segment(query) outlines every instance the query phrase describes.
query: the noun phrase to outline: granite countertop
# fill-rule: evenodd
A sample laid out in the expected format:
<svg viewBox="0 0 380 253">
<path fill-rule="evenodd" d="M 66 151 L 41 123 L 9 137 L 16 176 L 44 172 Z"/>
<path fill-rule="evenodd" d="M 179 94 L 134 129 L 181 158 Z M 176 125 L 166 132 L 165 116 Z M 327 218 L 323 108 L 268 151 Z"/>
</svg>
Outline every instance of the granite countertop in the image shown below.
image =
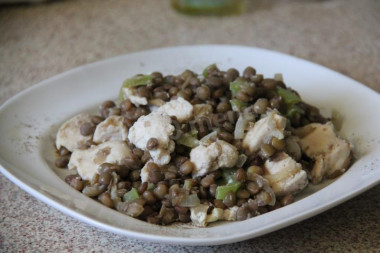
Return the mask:
<svg viewBox="0 0 380 253">
<path fill-rule="evenodd" d="M 73 1 L 55 1 L 44 4 L 24 5 L 8 5 L 0 7 L 0 105 L 18 92 L 47 78 L 81 65 L 110 57 L 153 48 L 180 45 L 209 44 L 234 44 L 261 47 L 297 56 L 320 64 L 342 73 L 380 92 L 380 2 L 375 0 L 275 1 L 255 0 L 250 11 L 240 16 L 226 17 L 191 17 L 182 15 L 170 9 L 169 0 L 109 0 Z M 138 252 L 206 252 L 210 251 L 227 252 L 271 252 L 275 251 L 298 252 L 323 252 L 332 251 L 375 252 L 380 250 L 380 185 L 324 213 L 294 225 L 255 239 L 228 245 L 208 247 L 186 247 L 161 245 L 134 240 L 97 229 L 70 217 L 37 200 L 0 175 L 0 252 L 119 252 L 123 251 Z"/>
</svg>

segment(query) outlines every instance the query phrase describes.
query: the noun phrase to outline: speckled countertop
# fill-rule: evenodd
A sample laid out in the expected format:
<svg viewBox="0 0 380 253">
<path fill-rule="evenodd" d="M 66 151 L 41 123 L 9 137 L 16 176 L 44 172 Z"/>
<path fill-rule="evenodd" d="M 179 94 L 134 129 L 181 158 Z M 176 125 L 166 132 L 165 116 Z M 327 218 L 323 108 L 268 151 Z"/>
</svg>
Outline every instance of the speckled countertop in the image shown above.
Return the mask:
<svg viewBox="0 0 380 253">
<path fill-rule="evenodd" d="M 153 48 L 180 45 L 217 43 L 222 44 L 238 44 L 266 48 L 297 56 L 326 66 L 351 77 L 380 92 L 380 2 L 376 0 L 325 0 L 269 1 L 255 0 L 250 12 L 239 16 L 221 18 L 215 17 L 189 17 L 177 13 L 170 8 L 168 0 L 96 0 L 84 1 L 60 1 L 43 4 L 0 7 L 0 104 L 18 92 L 47 78 L 80 65 L 123 54 Z M 123 252 L 206 252 L 210 251 L 227 252 L 272 252 L 276 251 L 291 252 L 323 252 L 334 251 L 371 252 L 380 251 L 380 185 L 347 202 L 324 213 L 297 224 L 252 240 L 223 246 L 205 247 L 191 247 L 169 246 L 138 241 L 106 232 L 73 219 L 37 200 L 0 175 L 0 252 Z"/>
</svg>

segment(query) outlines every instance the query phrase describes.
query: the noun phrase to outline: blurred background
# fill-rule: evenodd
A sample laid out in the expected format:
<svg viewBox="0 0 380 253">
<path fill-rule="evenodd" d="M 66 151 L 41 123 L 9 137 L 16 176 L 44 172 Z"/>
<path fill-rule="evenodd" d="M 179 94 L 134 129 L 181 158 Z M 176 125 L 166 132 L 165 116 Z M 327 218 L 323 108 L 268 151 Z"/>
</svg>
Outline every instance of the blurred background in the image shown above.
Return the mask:
<svg viewBox="0 0 380 253">
<path fill-rule="evenodd" d="M 18 92 L 45 79 L 78 66 L 115 56 L 148 49 L 184 45 L 213 44 L 230 44 L 251 46 L 269 49 L 300 57 L 325 66 L 348 76 L 380 92 L 380 1 L 376 0 L 217 0 L 158 0 L 80 0 L 44 1 L 0 0 L 0 105 Z M 64 215 L 40 202 L 18 188 L 0 174 L 0 251 L 101 251 L 110 251 L 117 252 L 127 248 L 132 251 L 174 251 L 178 252 L 209 251 L 228 252 L 233 251 L 292 251 L 296 252 L 315 251 L 379 251 L 380 190 L 379 186 L 327 212 L 303 222 L 265 236 L 245 242 L 225 246 L 190 248 L 144 243 L 101 231 Z"/>
</svg>

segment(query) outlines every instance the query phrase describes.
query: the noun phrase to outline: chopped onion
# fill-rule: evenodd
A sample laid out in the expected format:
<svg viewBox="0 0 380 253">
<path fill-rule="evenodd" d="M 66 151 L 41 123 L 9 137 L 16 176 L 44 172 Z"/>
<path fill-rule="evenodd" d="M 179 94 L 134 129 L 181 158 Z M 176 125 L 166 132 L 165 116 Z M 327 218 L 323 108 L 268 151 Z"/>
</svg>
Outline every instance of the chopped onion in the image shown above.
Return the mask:
<svg viewBox="0 0 380 253">
<path fill-rule="evenodd" d="M 274 79 L 278 81 L 283 81 L 283 75 L 281 73 L 277 73 L 274 75 Z"/>
<path fill-rule="evenodd" d="M 181 202 L 180 206 L 183 207 L 194 207 L 200 204 L 200 201 L 197 195 L 198 194 L 193 194 L 186 196 L 186 198 Z"/>
<path fill-rule="evenodd" d="M 240 114 L 235 127 L 234 136 L 235 139 L 243 139 L 244 137 L 245 131 L 249 122 L 252 121 L 254 121 L 254 117 L 252 114 L 242 113 Z"/>
<path fill-rule="evenodd" d="M 237 167 L 242 167 L 247 160 L 247 156 L 244 154 L 240 154 L 238 158 L 238 160 L 236 164 Z"/>
<path fill-rule="evenodd" d="M 203 137 L 200 141 L 202 144 L 206 144 L 206 145 L 215 140 L 219 131 L 219 129 L 216 130 L 210 133 Z"/>
<path fill-rule="evenodd" d="M 257 184 L 259 187 L 264 189 L 271 197 L 271 202 L 270 202 L 267 204 L 272 206 L 274 205 L 276 201 L 276 197 L 274 192 L 272 188 L 271 188 L 269 183 L 268 180 L 261 176 L 257 174 L 255 174 L 255 180 Z"/>
</svg>

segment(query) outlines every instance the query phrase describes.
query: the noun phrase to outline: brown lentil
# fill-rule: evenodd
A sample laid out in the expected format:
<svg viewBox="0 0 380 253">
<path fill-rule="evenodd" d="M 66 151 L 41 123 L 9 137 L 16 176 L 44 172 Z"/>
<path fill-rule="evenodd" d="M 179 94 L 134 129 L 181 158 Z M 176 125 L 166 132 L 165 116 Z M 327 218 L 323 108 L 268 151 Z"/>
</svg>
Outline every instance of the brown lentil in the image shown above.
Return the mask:
<svg viewBox="0 0 380 253">
<path fill-rule="evenodd" d="M 254 111 L 259 114 L 264 114 L 266 111 L 269 104 L 268 100 L 264 98 L 261 98 L 257 100 L 254 105 Z"/>
<path fill-rule="evenodd" d="M 223 204 L 228 207 L 231 207 L 235 205 L 236 203 L 236 194 L 233 192 L 231 191 L 227 193 L 223 200 Z"/>
<path fill-rule="evenodd" d="M 196 95 L 199 99 L 203 100 L 207 100 L 210 96 L 210 90 L 207 86 L 203 85 L 202 85 L 196 89 Z"/>
<path fill-rule="evenodd" d="M 75 189 L 79 191 L 83 191 L 82 190 L 84 186 L 83 182 L 80 176 L 78 175 L 69 175 L 65 177 L 65 182 Z"/>
<path fill-rule="evenodd" d="M 261 149 L 262 154 L 266 157 L 270 157 L 277 151 L 273 148 L 274 147 L 268 144 L 262 144 Z"/>
<path fill-rule="evenodd" d="M 157 148 L 159 143 L 158 144 L 158 139 L 156 138 L 150 138 L 147 143 L 146 146 L 147 149 L 149 150 L 153 150 Z"/>
<path fill-rule="evenodd" d="M 251 194 L 253 195 L 258 193 L 260 190 L 260 189 L 259 185 L 255 182 L 251 182 L 253 181 L 249 182 L 248 182 L 246 186 L 247 191 Z"/>
<path fill-rule="evenodd" d="M 62 146 L 58 151 L 58 152 L 60 156 L 70 155 L 71 153 L 69 150 Z"/>
<path fill-rule="evenodd" d="M 246 173 L 244 169 L 240 168 L 235 172 L 235 177 L 236 181 L 240 182 L 244 182 L 246 178 Z"/>
<path fill-rule="evenodd" d="M 273 137 L 271 141 L 271 144 L 276 150 L 280 151 L 284 149 L 285 145 L 285 141 L 283 140 L 279 140 L 278 138 L 274 137 Z"/>
<path fill-rule="evenodd" d="M 231 133 L 224 131 L 220 131 L 218 134 L 218 138 L 219 138 L 229 143 L 232 143 L 233 139 L 234 141 L 234 137 Z"/>
<path fill-rule="evenodd" d="M 132 182 L 137 180 L 141 178 L 140 177 L 141 170 L 132 170 L 129 174 L 129 178 L 131 182 L 132 180 Z"/>
<path fill-rule="evenodd" d="M 105 192 L 101 194 L 98 197 L 98 199 L 100 202 L 108 207 L 113 208 L 114 206 L 114 204 L 110 196 L 110 193 L 109 192 Z"/>
<path fill-rule="evenodd" d="M 125 189 L 130 190 L 131 186 L 131 182 L 127 181 L 120 181 L 122 182 L 118 182 L 117 187 L 119 189 Z"/>
<path fill-rule="evenodd" d="M 202 178 L 201 182 L 200 182 L 202 186 L 206 188 L 213 184 L 214 184 L 215 181 L 214 176 L 215 175 L 210 174 L 211 175 L 208 175 L 203 178 Z"/>
<path fill-rule="evenodd" d="M 181 164 L 179 168 L 179 170 L 182 175 L 186 175 L 190 174 L 193 170 L 194 169 L 194 165 L 191 161 L 187 160 Z"/>
<path fill-rule="evenodd" d="M 249 79 L 251 77 L 256 75 L 256 70 L 253 68 L 249 66 L 248 67 L 244 69 L 243 73 L 243 77 L 247 79 Z"/>
<path fill-rule="evenodd" d="M 112 175 L 108 172 L 104 172 L 106 173 L 101 173 L 98 180 L 99 184 L 103 185 L 107 185 L 111 182 L 112 178 Z"/>
<path fill-rule="evenodd" d="M 66 155 L 56 158 L 55 162 L 55 166 L 59 168 L 66 168 L 69 162 L 70 158 L 70 156 L 69 155 Z"/>
<path fill-rule="evenodd" d="M 92 135 L 93 134 L 95 130 L 95 126 L 91 123 L 87 122 L 85 123 L 83 123 L 80 127 L 80 131 L 81 135 L 86 136 Z"/>
<path fill-rule="evenodd" d="M 224 113 L 230 110 L 231 110 L 231 106 L 229 102 L 220 102 L 217 106 L 216 110 L 217 110 L 218 113 Z"/>
<path fill-rule="evenodd" d="M 280 199 L 280 202 L 283 207 L 284 206 L 288 205 L 294 202 L 294 198 L 293 195 L 289 194 L 284 196 Z"/>
</svg>

